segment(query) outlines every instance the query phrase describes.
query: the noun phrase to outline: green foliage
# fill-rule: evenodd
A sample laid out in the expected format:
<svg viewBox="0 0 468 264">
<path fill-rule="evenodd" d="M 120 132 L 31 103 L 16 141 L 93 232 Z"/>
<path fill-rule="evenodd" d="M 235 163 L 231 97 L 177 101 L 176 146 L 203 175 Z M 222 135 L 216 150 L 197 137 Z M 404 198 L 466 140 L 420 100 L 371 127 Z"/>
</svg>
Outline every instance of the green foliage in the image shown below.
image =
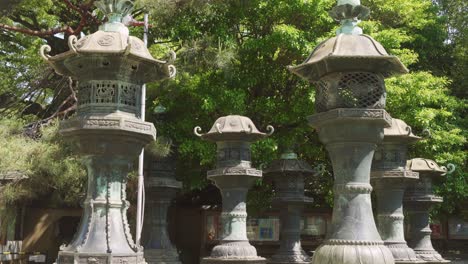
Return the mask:
<svg viewBox="0 0 468 264">
<path fill-rule="evenodd" d="M 320 175 L 307 177 L 306 192 L 315 198 L 316 205 L 331 204 L 332 169 L 323 146 L 319 141 L 316 134 L 307 124 L 306 117 L 314 113 L 314 87 L 289 73 L 285 66 L 300 64 L 320 42 L 334 35 L 337 26 L 327 13 L 336 2 L 332 0 L 248 0 L 228 1 L 138 0 L 136 4 L 149 10 L 151 23 L 149 48 L 154 57 L 161 58 L 171 49 L 176 50 L 178 74 L 175 80 L 148 85 L 148 116 L 151 122 L 156 120 L 155 108 L 163 105 L 167 110 L 165 121 L 157 125 L 159 135 L 170 137 L 178 147 L 179 168 L 180 175 L 188 188 L 202 188 L 207 184 L 205 171 L 215 165 L 215 146 L 194 136 L 191 130 L 199 124 L 206 132 L 219 115 L 238 114 L 250 116 L 261 131 L 270 123 L 277 129 L 273 137 L 254 144 L 252 150 L 254 165 L 259 168 L 267 166 L 287 146 L 293 146 L 300 157 L 314 166 L 324 163 L 326 170 Z M 467 199 L 468 193 L 466 178 L 466 103 L 463 99 L 466 70 L 466 1 L 458 0 L 374 0 L 362 2 L 372 11 L 370 20 L 360 23 L 365 33 L 371 35 L 383 45 L 389 53 L 397 55 L 410 70 L 410 74 L 387 79 L 388 109 L 392 116 L 405 120 L 417 133 L 429 128 L 433 136 L 411 147 L 412 156 L 431 158 L 444 165 L 450 162 L 458 165 L 455 173 L 448 175 L 437 191 L 446 197 L 442 210 L 453 211 L 459 199 Z M 7 187 L 3 193 L 6 201 L 30 200 L 51 193 L 68 201 L 76 201 L 84 174 L 66 145 L 46 129 L 41 140 L 32 140 L 21 136 L 23 124 L 4 119 L 0 122 L 1 150 L 0 170 L 22 170 L 31 180 L 21 182 L 21 188 Z M 55 52 L 62 52 L 68 49 L 65 41 L 53 37 L 35 38 L 0 29 L 0 109 L 3 95 L 9 93 L 38 102 L 43 107 L 54 111 L 63 94 L 63 80 L 55 76 L 44 78 L 44 66 L 36 52 L 43 43 L 50 44 Z M 7 16 L 0 18 L 0 23 L 23 25 L 37 23 L 40 29 L 67 24 L 76 26 L 79 16 L 58 0 L 24 1 Z M 256 208 L 263 208 L 270 187 L 259 184 L 250 198 Z M 155 141 L 147 150 L 159 156 L 164 146 Z M 45 88 L 38 92 L 30 88 L 39 82 Z M 133 34 L 141 34 L 141 29 L 132 29 Z M 86 28 L 86 33 L 96 28 Z"/>
<path fill-rule="evenodd" d="M 179 153 L 183 164 L 189 164 L 183 177 L 188 186 L 198 188 L 206 183 L 204 172 L 215 165 L 214 144 L 203 142 L 192 135 L 192 128 L 200 124 L 207 131 L 217 117 L 229 114 L 249 115 L 261 130 L 270 123 L 277 129 L 275 135 L 271 138 L 254 144 L 252 150 L 255 167 L 266 167 L 285 147 L 292 144 L 301 157 L 313 165 L 324 164 L 327 170 L 322 175 L 307 178 L 307 193 L 316 199 L 316 203 L 323 205 L 331 202 L 332 171 L 326 153 L 313 130 L 307 125 L 306 116 L 313 114 L 315 93 L 313 87 L 295 77 L 286 70 L 286 66 L 297 64 L 304 60 L 318 43 L 334 35 L 336 27 L 327 13 L 335 1 L 289 1 L 255 0 L 251 1 L 222 1 L 216 2 L 194 1 L 140 1 L 152 11 L 151 17 L 159 26 L 151 30 L 151 36 L 178 51 L 177 66 L 180 72 L 174 81 L 149 86 L 154 106 L 162 105 L 168 108 L 168 121 L 157 125 L 161 135 L 170 135 L 179 146 Z M 456 201 L 467 197 L 465 174 L 466 151 L 462 147 L 467 143 L 462 114 L 466 103 L 450 95 L 450 82 L 448 78 L 434 76 L 430 71 L 440 73 L 445 64 L 436 58 L 447 56 L 445 16 L 439 16 L 439 8 L 429 0 L 402 0 L 386 1 L 363 1 L 373 11 L 370 20 L 361 23 L 365 33 L 371 35 L 383 45 L 389 53 L 396 55 L 414 72 L 409 74 L 388 79 L 388 110 L 394 117 L 403 119 L 418 132 L 429 128 L 432 132 L 432 137 L 412 147 L 412 156 L 431 158 L 443 165 L 449 162 L 458 165 L 458 170 L 448 178 L 438 191 L 446 197 L 444 209 L 448 211 L 454 210 Z M 250 194 L 249 198 L 254 207 L 262 208 L 265 200 L 258 197 L 268 194 L 268 186 L 255 186 L 255 194 Z"/>
<path fill-rule="evenodd" d="M 41 129 L 42 135 L 40 139 L 32 139 L 23 135 L 24 129 L 24 124 L 22 121 L 1 118 L 0 121 L 0 158 L 0 174 L 5 175 L 12 172 L 18 172 L 28 178 L 12 182 L 3 187 L 0 198 L 1 204 L 15 204 L 40 200 L 47 206 L 77 206 L 80 200 L 83 196 L 83 191 L 86 174 L 77 157 L 71 154 L 70 147 L 58 134 L 58 128 L 57 124 Z"/>
<path fill-rule="evenodd" d="M 392 115 L 402 119 L 412 126 L 413 130 L 421 133 L 426 129 L 430 131 L 430 136 L 416 144 L 412 149 L 411 157 L 422 157 L 436 160 L 442 166 L 446 166 L 449 162 L 457 166 L 454 173 L 447 175 L 437 190 L 439 194 L 445 198 L 442 209 L 449 212 L 457 208 L 459 201 L 468 198 L 468 174 L 466 167 L 468 153 L 465 149 L 467 134 L 467 120 L 461 115 L 467 106 L 467 101 L 449 95 L 449 82 L 446 78 L 436 77 L 427 72 L 414 73 L 388 79 L 386 83 L 388 92 L 388 110 Z"/>
</svg>

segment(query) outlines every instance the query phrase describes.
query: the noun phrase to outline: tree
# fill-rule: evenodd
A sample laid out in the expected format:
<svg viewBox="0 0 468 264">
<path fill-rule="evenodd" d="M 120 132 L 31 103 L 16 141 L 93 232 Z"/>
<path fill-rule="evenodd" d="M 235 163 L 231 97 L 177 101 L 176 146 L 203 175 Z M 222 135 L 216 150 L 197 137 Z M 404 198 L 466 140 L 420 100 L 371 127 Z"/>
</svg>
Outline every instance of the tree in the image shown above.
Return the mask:
<svg viewBox="0 0 468 264">
<path fill-rule="evenodd" d="M 179 74 L 175 82 L 154 85 L 150 85 L 154 106 L 163 105 L 167 108 L 170 122 L 159 124 L 160 133 L 173 136 L 180 146 L 179 151 L 186 167 L 181 167 L 184 179 L 193 188 L 206 185 L 204 171 L 214 163 L 214 146 L 203 142 L 192 136 L 191 129 L 198 124 L 207 129 L 218 116 L 229 114 L 243 114 L 252 118 L 256 124 L 263 126 L 271 124 L 277 128 L 274 138 L 257 143 L 253 148 L 255 164 L 259 167 L 266 165 L 278 154 L 278 147 L 294 144 L 301 157 L 313 165 L 326 164 L 327 171 L 318 178 L 310 177 L 308 188 L 319 204 L 331 201 L 331 168 L 323 148 L 313 130 L 307 126 L 306 117 L 314 112 L 314 88 L 293 76 L 286 70 L 286 66 L 300 63 L 319 42 L 333 35 L 336 27 L 327 13 L 335 1 L 255 1 L 139 1 L 150 9 L 157 25 L 151 32 L 153 39 L 177 50 Z M 420 133 L 428 127 L 432 132 L 432 137 L 416 146 L 412 155 L 436 159 L 441 165 L 451 161 L 459 166 L 457 172 L 447 177 L 447 181 L 439 190 L 447 196 L 443 209 L 453 210 L 458 199 L 467 197 L 464 167 L 467 153 L 463 149 L 467 137 L 462 128 L 466 126 L 461 116 L 466 103 L 451 96 L 448 89 L 450 82 L 446 77 L 430 74 L 448 63 L 438 59 L 447 57 L 447 29 L 444 23 L 445 17 L 438 14 L 438 6 L 427 0 L 363 1 L 373 11 L 370 20 L 362 23 L 365 32 L 381 42 L 390 53 L 395 54 L 413 71 L 409 74 L 387 80 L 389 113 L 404 120 Z M 150 48 L 154 54 L 165 50 L 155 44 Z"/>
<path fill-rule="evenodd" d="M 289 73 L 285 66 L 300 64 L 321 41 L 333 36 L 337 26 L 327 13 L 336 2 L 331 0 L 239 0 L 233 1 L 137 0 L 138 7 L 134 17 L 141 20 L 141 7 L 151 12 L 150 49 L 154 57 L 162 57 L 172 48 L 178 55 L 177 65 L 179 74 L 175 80 L 148 85 L 148 119 L 156 121 L 155 107 L 164 106 L 167 110 L 166 121 L 158 124 L 159 135 L 169 136 L 178 145 L 180 174 L 189 190 L 206 186 L 205 171 L 214 166 L 215 146 L 200 140 L 191 134 L 194 126 L 201 125 L 206 131 L 217 117 L 229 114 L 249 115 L 261 130 L 270 123 L 277 129 L 274 137 L 257 143 L 252 147 L 255 167 L 264 167 L 288 145 L 294 145 L 297 153 L 312 165 L 324 164 L 326 169 L 320 176 L 307 178 L 309 194 L 315 198 L 317 205 L 330 204 L 332 172 L 326 153 L 315 132 L 307 125 L 306 116 L 314 113 L 314 87 Z M 466 102 L 456 85 L 462 83 L 460 67 L 452 71 L 455 56 L 457 65 L 466 65 L 466 57 L 461 56 L 463 44 L 457 44 L 458 52 L 451 43 L 460 43 L 460 37 L 455 38 L 449 29 L 456 28 L 460 33 L 463 27 L 456 23 L 463 16 L 450 10 L 462 10 L 464 3 L 458 3 L 456 8 L 448 7 L 447 2 L 435 3 L 429 0 L 362 1 L 372 10 L 370 19 L 361 23 L 365 33 L 369 34 L 383 44 L 387 51 L 398 56 L 412 70 L 410 74 L 391 78 L 387 81 L 388 97 L 388 110 L 392 116 L 403 119 L 419 133 L 428 127 L 433 136 L 412 148 L 413 156 L 432 158 L 442 164 L 453 162 L 459 167 L 438 190 L 446 196 L 444 210 L 453 211 L 459 199 L 466 199 L 468 192 L 465 178 L 466 152 L 463 148 L 466 143 L 466 122 L 463 118 Z M 54 0 L 40 1 L 23 1 L 0 21 L 0 58 L 0 98 L 19 103 L 22 112 L 25 103 L 36 102 L 40 105 L 39 119 L 73 109 L 73 83 L 54 75 L 47 77 L 43 65 L 35 53 L 41 44 L 47 42 L 57 53 L 67 49 L 65 40 L 53 37 L 54 29 L 62 30 L 66 38 L 70 34 L 93 32 L 103 17 L 92 13 L 91 1 Z M 269 188 L 259 184 L 251 201 L 264 201 Z M 141 34 L 141 29 L 132 29 L 134 35 Z M 8 109 L 0 99 L 0 108 Z M 41 88 L 28 97 L 35 87 Z M 61 118 L 67 115 L 57 114 Z"/>
</svg>

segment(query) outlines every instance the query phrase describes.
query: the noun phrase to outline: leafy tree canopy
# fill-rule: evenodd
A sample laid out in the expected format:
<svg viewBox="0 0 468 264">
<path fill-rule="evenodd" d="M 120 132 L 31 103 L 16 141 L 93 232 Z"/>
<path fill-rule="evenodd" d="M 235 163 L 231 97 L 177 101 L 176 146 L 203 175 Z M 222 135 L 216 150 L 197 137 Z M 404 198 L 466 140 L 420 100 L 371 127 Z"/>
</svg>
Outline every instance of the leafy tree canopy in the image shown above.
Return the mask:
<svg viewBox="0 0 468 264">
<path fill-rule="evenodd" d="M 178 145 L 180 175 L 188 189 L 206 186 L 205 170 L 214 166 L 215 146 L 193 136 L 192 129 L 199 124 L 207 131 L 218 116 L 230 114 L 241 114 L 251 117 L 261 130 L 271 123 L 277 131 L 273 137 L 254 144 L 253 156 L 256 167 L 264 167 L 288 145 L 294 145 L 297 153 L 312 165 L 325 164 L 325 172 L 308 178 L 308 191 L 319 206 L 331 202 L 332 171 L 326 153 L 315 132 L 307 125 L 306 116 L 314 113 L 314 87 L 289 73 L 285 66 L 301 63 L 318 43 L 334 35 L 337 26 L 327 13 L 336 2 L 331 0 L 238 0 L 232 1 L 138 0 L 134 18 L 141 19 L 142 7 L 149 11 L 152 26 L 150 30 L 150 50 L 155 57 L 163 57 L 171 48 L 177 52 L 178 75 L 175 80 L 148 85 L 148 116 L 151 121 L 164 120 L 157 123 L 159 134 L 169 137 Z M 374 37 L 391 53 L 399 56 L 412 73 L 387 79 L 388 110 L 392 116 L 405 120 L 417 134 L 428 128 L 433 136 L 413 146 L 411 155 L 434 159 L 442 165 L 451 162 L 457 165 L 456 172 L 448 176 L 438 190 L 446 197 L 443 208 L 448 211 L 456 209 L 457 201 L 467 198 L 468 192 L 466 180 L 466 119 L 466 102 L 462 87 L 466 70 L 466 51 L 465 1 L 395 0 L 390 1 L 374 0 L 362 2 L 372 10 L 370 19 L 361 23 L 365 33 Z M 101 15 L 92 12 L 92 1 L 64 0 L 24 1 L 0 19 L 0 111 L 12 109 L 10 101 L 15 103 L 20 111 L 7 111 L 17 117 L 35 102 L 39 118 L 50 116 L 62 117 L 72 112 L 76 99 L 71 96 L 75 84 L 50 72 L 39 59 L 36 52 L 43 43 L 49 43 L 57 53 L 66 50 L 66 41 L 53 36 L 57 30 L 66 35 L 92 32 L 102 20 Z M 266 192 L 257 192 L 249 198 L 258 205 Z M 163 118 L 154 112 L 159 105 L 168 109 Z M 133 35 L 141 35 L 141 28 L 133 28 Z"/>
</svg>

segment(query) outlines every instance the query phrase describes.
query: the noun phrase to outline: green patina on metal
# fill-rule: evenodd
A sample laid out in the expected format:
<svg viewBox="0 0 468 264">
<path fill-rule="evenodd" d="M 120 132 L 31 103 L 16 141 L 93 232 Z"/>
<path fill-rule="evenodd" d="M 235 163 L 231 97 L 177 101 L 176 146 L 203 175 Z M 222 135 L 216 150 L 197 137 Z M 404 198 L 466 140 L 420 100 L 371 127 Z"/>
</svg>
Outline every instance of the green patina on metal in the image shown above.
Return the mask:
<svg viewBox="0 0 468 264">
<path fill-rule="evenodd" d="M 314 202 L 312 198 L 309 198 L 304 195 L 304 177 L 314 173 L 313 169 L 305 162 L 298 159 L 297 155 L 291 151 L 287 151 L 286 153 L 282 154 L 280 159 L 273 161 L 265 171 L 265 179 L 270 179 L 274 182 L 275 188 L 275 195 L 273 203 L 280 211 L 281 230 L 280 236 L 281 238 L 279 250 L 270 258 L 269 263 L 276 264 L 305 264 L 310 262 L 310 258 L 301 247 L 301 225 L 302 211 L 305 204 Z"/>
<path fill-rule="evenodd" d="M 378 230 L 386 246 L 390 249 L 397 264 L 425 263 L 417 258 L 413 250 L 407 246 L 404 236 L 404 228 L 403 199 L 404 191 L 408 185 L 418 180 L 419 174 L 406 166 L 408 146 L 406 145 L 418 141 L 420 138 L 412 134 L 411 127 L 401 120 L 393 118 L 391 127 L 384 129 L 384 140 L 377 148 L 373 159 L 371 175 L 371 181 L 375 189 L 375 193 L 377 198 L 377 218 Z"/>
<path fill-rule="evenodd" d="M 221 192 L 223 206 L 221 215 L 222 227 L 222 233 L 219 245 L 215 246 L 212 251 L 210 256 L 202 259 L 201 263 L 206 264 L 222 264 L 220 263 L 243 264 L 247 263 L 254 264 L 262 264 L 266 263 L 266 259 L 258 256 L 255 248 L 249 242 L 247 238 L 246 219 L 247 219 L 246 204 L 246 198 L 248 190 L 254 183 L 254 182 L 262 177 L 262 171 L 251 167 L 251 154 L 250 145 L 253 142 L 271 135 L 274 131 L 273 127 L 268 126 L 269 134 L 260 132 L 249 118 L 243 116 L 233 115 L 218 118 L 208 133 L 200 134 L 201 128 L 197 126 L 194 130 L 196 135 L 207 141 L 216 142 L 217 146 L 217 164 L 216 169 L 208 171 L 207 178 L 215 183 Z"/>
<path fill-rule="evenodd" d="M 413 248 L 417 258 L 427 263 L 450 263 L 450 261 L 446 260 L 434 249 L 431 241 L 430 212 L 433 205 L 442 202 L 443 198 L 434 194 L 433 185 L 433 181 L 447 174 L 452 172 L 456 168 L 451 164 L 453 168 L 449 173 L 446 167 L 440 167 L 435 161 L 421 158 L 415 158 L 407 161 L 407 167 L 413 171 L 418 172 L 420 177 L 419 181 L 412 184 L 406 190 L 404 198 L 404 203 L 408 213 L 410 224 L 411 239 L 408 244 Z"/>
<path fill-rule="evenodd" d="M 371 37 L 363 34 L 357 23 L 368 15 L 368 9 L 362 6 L 358 0 L 340 0 L 330 13 L 333 18 L 342 24 L 338 35 L 321 43 L 301 65 L 289 67 L 290 71 L 314 84 L 316 89 L 315 107 L 317 114 L 308 117 L 310 125 L 317 129 L 321 142 L 325 145 L 331 159 L 335 181 L 334 186 L 334 205 L 331 230 L 326 240 L 315 252 L 312 259 L 312 264 L 390 264 L 395 263 L 392 253 L 384 244 L 379 234 L 374 220 L 371 203 L 370 169 L 376 145 L 382 141 L 385 127 L 390 127 L 392 119 L 385 109 L 386 99 L 385 78 L 395 74 L 407 73 L 407 70 L 397 57 L 389 55 L 381 45 Z"/>
<path fill-rule="evenodd" d="M 362 29 L 357 26 L 361 20 L 367 18 L 370 12 L 368 8 L 361 5 L 360 0 L 339 0 L 337 5 L 329 12 L 330 16 L 341 24 L 340 28 L 337 31 L 337 35 L 341 34 L 345 34 L 358 35 L 363 33 Z"/>
<path fill-rule="evenodd" d="M 124 16 L 130 13 L 133 6 L 132 0 L 100 0 L 95 3 L 107 17 L 108 21 L 95 33 L 85 36 L 78 40 L 74 35 L 68 39 L 69 51 L 53 56 L 49 56 L 50 46 L 41 47 L 41 55 L 59 74 L 71 77 L 79 82 L 77 97 L 78 101 L 77 114 L 73 117 L 60 123 L 60 132 L 64 137 L 77 142 L 78 149 L 83 156 L 88 174 L 88 185 L 86 198 L 83 205 L 84 212 L 78 232 L 70 244 L 62 246 L 58 255 L 57 263 L 126 263 L 130 264 L 145 263 L 141 246 L 134 243 L 130 232 L 126 213 L 129 205 L 126 199 L 126 179 L 134 160 L 141 152 L 144 145 L 155 139 L 156 131 L 153 124 L 142 121 L 140 107 L 142 103 L 141 90 L 144 83 L 171 77 L 175 74 L 175 69 L 171 62 L 154 59 L 149 52 L 143 41 L 128 34 L 128 29 L 120 22 Z"/>
<path fill-rule="evenodd" d="M 172 244 L 168 232 L 168 224 L 167 219 L 168 215 L 168 211 L 172 201 L 176 196 L 178 190 L 182 188 L 182 183 L 176 180 L 175 169 L 176 171 L 176 156 L 173 154 L 163 158 L 154 158 L 147 154 L 148 172 L 146 177 L 145 184 L 146 201 L 145 205 L 145 222 L 143 238 L 145 249 L 144 253 L 146 261 L 150 264 L 157 264 L 161 263 L 172 264 L 180 264 L 177 248 Z"/>
</svg>

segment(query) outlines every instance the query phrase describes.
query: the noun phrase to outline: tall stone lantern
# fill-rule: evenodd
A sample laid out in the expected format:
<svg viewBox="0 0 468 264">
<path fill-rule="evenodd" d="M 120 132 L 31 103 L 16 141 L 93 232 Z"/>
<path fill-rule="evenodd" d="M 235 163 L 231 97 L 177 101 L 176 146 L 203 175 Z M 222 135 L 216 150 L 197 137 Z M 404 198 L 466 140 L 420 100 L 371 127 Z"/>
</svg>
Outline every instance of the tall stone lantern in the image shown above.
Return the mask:
<svg viewBox="0 0 468 264">
<path fill-rule="evenodd" d="M 392 126 L 384 129 L 384 140 L 377 148 L 372 165 L 371 178 L 371 182 L 375 188 L 375 192 L 377 199 L 377 216 L 378 230 L 385 244 L 391 251 L 396 263 L 402 264 L 413 263 L 425 263 L 417 258 L 414 251 L 406 245 L 404 234 L 403 195 L 408 184 L 415 182 L 419 179 L 419 174 L 406 167 L 408 145 L 421 139 L 413 134 L 410 127 L 404 121 L 394 118 L 392 121 Z"/>
<path fill-rule="evenodd" d="M 296 263 L 305 264 L 310 262 L 310 258 L 301 247 L 301 227 L 300 225 L 304 204 L 313 202 L 313 198 L 309 198 L 304 195 L 304 176 L 310 174 L 314 173 L 313 169 L 305 162 L 297 159 L 297 154 L 290 152 L 282 154 L 280 159 L 273 161 L 265 171 L 265 177 L 271 178 L 275 184 L 276 188 L 276 194 L 272 202 L 280 209 L 280 213 L 281 227 L 280 248 L 277 252 L 269 261 L 269 263 L 280 264 L 285 264 Z"/>
<path fill-rule="evenodd" d="M 274 130 L 272 126 L 267 127 L 269 132 L 268 134 L 260 132 L 249 118 L 243 116 L 233 115 L 229 115 L 216 120 L 210 131 L 205 134 L 200 134 L 201 128 L 197 126 L 194 130 L 196 135 L 207 141 L 216 142 L 217 146 L 217 162 L 216 169 L 207 172 L 207 178 L 215 183 L 221 192 L 223 203 L 221 216 L 222 226 L 222 232 L 220 244 L 214 247 L 210 256 L 202 259 L 202 263 L 206 264 L 211 263 L 234 263 L 238 264 L 249 263 L 266 263 L 266 259 L 258 256 L 255 248 L 248 241 L 246 229 L 246 220 L 247 216 L 246 207 L 246 197 L 248 190 L 254 182 L 262 177 L 262 171 L 251 167 L 251 154 L 250 147 L 251 143 L 272 134 Z"/>
<path fill-rule="evenodd" d="M 128 0 L 101 0 L 94 3 L 106 16 L 108 21 L 102 25 L 98 31 L 79 40 L 74 35 L 69 38 L 68 43 L 70 50 L 64 53 L 53 56 L 47 54 L 52 49 L 48 46 L 41 47 L 41 55 L 55 70 L 58 74 L 69 76 L 78 81 L 78 90 L 77 95 L 78 103 L 77 112 L 75 116 L 61 123 L 60 131 L 63 136 L 76 142 L 84 160 L 88 174 L 87 194 L 83 204 L 84 211 L 78 231 L 70 244 L 60 248 L 57 263 L 145 263 L 142 248 L 134 243 L 128 226 L 126 213 L 130 203 L 126 200 L 126 181 L 128 172 L 145 144 L 155 139 L 156 131 L 153 125 L 140 119 L 141 113 L 140 107 L 144 99 L 141 95 L 141 88 L 144 83 L 171 77 L 175 72 L 175 68 L 167 62 L 154 59 L 146 48 L 143 41 L 135 37 L 129 36 L 129 29 L 120 21 L 132 10 L 133 2 Z"/>
<path fill-rule="evenodd" d="M 370 169 L 376 145 L 382 141 L 384 127 L 391 126 L 391 117 L 385 110 L 386 94 L 384 78 L 396 74 L 406 73 L 407 70 L 397 57 L 388 55 L 383 46 L 369 36 L 362 34 L 362 30 L 356 26 L 360 19 L 368 15 L 368 9 L 360 5 L 360 0 L 339 0 L 337 5 L 331 12 L 332 17 L 341 22 L 341 26 L 336 37 L 331 38 L 321 43 L 303 64 L 289 68 L 293 73 L 315 84 L 316 90 L 315 104 L 317 113 L 309 117 L 309 122 L 318 132 L 320 140 L 324 143 L 332 161 L 334 176 L 334 205 L 331 231 L 322 245 L 318 247 L 312 259 L 312 264 L 385 264 L 394 263 L 394 259 L 390 251 L 384 244 L 379 234 L 374 220 L 371 203 Z"/>
<path fill-rule="evenodd" d="M 168 210 L 179 189 L 182 189 L 182 182 L 175 180 L 175 173 L 176 161 L 174 155 L 163 158 L 152 159 L 149 165 L 149 172 L 145 182 L 146 195 L 145 232 L 143 235 L 145 242 L 144 244 L 145 248 L 144 252 L 146 261 L 151 264 L 154 263 L 180 264 L 177 248 L 171 242 L 168 232 L 168 221 L 167 223 Z"/>
<path fill-rule="evenodd" d="M 416 183 L 410 185 L 406 191 L 404 198 L 405 207 L 408 213 L 410 224 L 410 232 L 411 238 L 408 245 L 413 248 L 418 258 L 428 263 L 449 263 L 450 261 L 444 259 L 433 247 L 431 240 L 430 215 L 429 215 L 431 208 L 434 204 L 443 202 L 443 198 L 434 194 L 432 185 L 434 180 L 446 174 L 448 170 L 444 167 L 440 167 L 435 161 L 421 158 L 416 158 L 408 161 L 408 168 L 415 172 L 419 172 L 420 180 Z"/>
</svg>

